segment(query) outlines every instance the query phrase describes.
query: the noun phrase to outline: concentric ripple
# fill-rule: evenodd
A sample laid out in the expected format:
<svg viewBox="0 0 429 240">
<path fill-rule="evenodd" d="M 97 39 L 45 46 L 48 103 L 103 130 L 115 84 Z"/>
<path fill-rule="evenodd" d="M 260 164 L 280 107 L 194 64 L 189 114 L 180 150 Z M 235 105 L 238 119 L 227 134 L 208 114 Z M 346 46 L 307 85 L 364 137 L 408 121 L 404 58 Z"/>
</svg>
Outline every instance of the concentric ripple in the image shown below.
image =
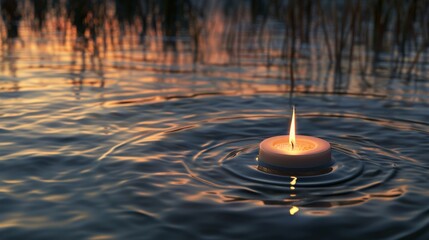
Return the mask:
<svg viewBox="0 0 429 240">
<path fill-rule="evenodd" d="M 335 162 L 331 172 L 322 175 L 297 177 L 293 176 L 281 176 L 262 172 L 257 169 L 258 144 L 263 139 L 256 137 L 225 141 L 204 143 L 205 147 L 191 158 L 183 160 L 186 168 L 190 174 L 204 183 L 208 183 L 217 187 L 236 190 L 244 187 L 251 191 L 258 192 L 273 192 L 277 190 L 282 193 L 286 191 L 298 193 L 307 197 L 321 195 L 326 196 L 344 194 L 365 190 L 386 182 L 395 174 L 396 168 L 393 163 L 381 164 L 364 156 L 360 156 L 356 151 L 331 140 L 333 144 L 333 158 Z M 273 122 L 284 121 L 283 116 L 280 115 L 276 117 L 264 118 L 256 120 L 250 120 L 236 118 L 235 121 L 249 121 L 245 126 L 267 121 Z M 234 195 L 233 191 L 227 191 L 228 198 L 247 200 L 252 200 L 238 194 Z M 179 134 L 191 134 L 192 130 L 187 128 L 188 133 L 183 132 L 171 135 L 167 138 L 187 138 Z M 227 129 L 230 123 L 218 123 L 218 127 Z M 290 180 L 294 179 L 293 185 Z M 291 186 L 295 188 L 290 191 Z M 290 189 L 285 191 L 285 187 Z"/>
<path fill-rule="evenodd" d="M 337 96 L 316 96 L 294 99 L 299 102 L 297 115 L 298 133 L 306 135 L 313 135 L 331 142 L 335 164 L 330 172 L 313 176 L 283 176 L 266 173 L 257 169 L 258 145 L 266 137 L 282 134 L 287 131 L 288 116 L 287 103 L 282 95 L 256 95 L 251 97 L 219 96 L 193 98 L 131 106 L 131 112 L 141 112 L 142 116 L 162 105 L 169 109 L 181 106 L 169 114 L 176 118 L 160 118 L 159 125 L 170 126 L 165 129 L 147 129 L 142 132 L 125 138 L 99 157 L 101 167 L 128 161 L 122 170 L 116 168 L 116 178 L 130 179 L 125 173 L 139 168 L 146 185 L 140 191 L 147 191 L 153 201 L 167 191 L 170 199 L 175 199 L 173 205 L 196 204 L 205 210 L 221 206 L 221 212 L 237 212 L 234 208 L 223 206 L 228 203 L 245 204 L 247 214 L 257 214 L 262 206 L 287 206 L 287 214 L 296 216 L 325 217 L 335 216 L 342 218 L 345 213 L 349 222 L 362 222 L 362 211 L 381 221 L 386 227 L 399 221 L 412 221 L 420 216 L 417 212 L 423 213 L 426 209 L 418 209 L 429 199 L 425 192 L 429 185 L 426 179 L 429 166 L 424 160 L 421 147 L 425 145 L 429 135 L 429 128 L 423 120 L 426 116 L 414 113 L 398 104 L 391 107 L 389 116 L 380 113 L 379 108 L 384 104 L 383 100 L 367 99 L 362 100 L 351 98 L 342 105 L 331 100 Z M 173 211 L 159 215 L 169 218 L 183 213 Z M 187 106 L 191 106 L 195 114 L 185 117 L 181 114 L 188 111 Z M 398 206 L 406 207 L 408 211 L 391 211 Z M 382 228 L 368 228 L 369 232 L 383 232 Z M 146 129 L 138 123 L 129 129 Z M 275 219 L 280 217 L 273 211 L 270 217 Z M 324 230 L 315 226 L 311 230 L 316 232 Z M 379 213 L 368 213 L 375 208 Z M 236 106 L 246 106 L 238 111 Z"/>
</svg>

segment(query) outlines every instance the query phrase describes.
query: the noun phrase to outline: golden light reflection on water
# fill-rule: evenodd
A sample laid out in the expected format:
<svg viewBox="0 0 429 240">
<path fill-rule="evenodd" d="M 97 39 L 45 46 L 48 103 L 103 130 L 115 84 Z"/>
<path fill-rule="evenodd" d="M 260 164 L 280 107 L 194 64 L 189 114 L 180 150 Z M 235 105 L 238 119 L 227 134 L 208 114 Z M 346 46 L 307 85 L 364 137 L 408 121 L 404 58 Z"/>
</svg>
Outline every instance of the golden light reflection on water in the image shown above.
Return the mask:
<svg viewBox="0 0 429 240">
<path fill-rule="evenodd" d="M 170 84 L 185 86 L 181 91 L 207 91 L 233 89 L 240 93 L 251 91 L 276 91 L 283 92 L 290 89 L 290 81 L 282 81 L 289 78 L 286 69 L 284 49 L 276 43 L 284 36 L 276 29 L 266 28 L 256 36 L 244 32 L 231 32 L 231 27 L 237 23 L 227 17 L 221 8 L 212 9 L 207 19 L 201 19 L 191 23 L 200 30 L 196 32 L 182 32 L 190 36 L 181 36 L 178 32 L 174 48 L 166 48 L 165 44 L 173 44 L 164 39 L 166 33 L 148 28 L 144 39 L 140 38 L 139 33 L 121 29 L 121 23 L 110 14 L 115 11 L 114 5 L 107 5 L 108 14 L 97 19 L 95 32 L 85 32 L 88 43 L 82 44 L 76 33 L 76 28 L 66 16 L 47 15 L 45 27 L 42 31 L 31 28 L 34 18 L 24 16 L 20 29 L 20 40 L 13 44 L 4 44 L 2 48 L 2 58 L 0 69 L 6 81 L 0 81 L 0 91 L 9 91 L 14 92 L 25 91 L 52 90 L 45 94 L 39 94 L 24 101 L 44 102 L 51 101 L 53 96 L 65 98 L 64 92 L 82 93 L 91 88 L 114 88 L 128 90 L 115 93 L 119 96 L 135 95 L 129 91 L 140 94 L 170 91 Z M 334 78 L 322 78 L 323 75 L 330 75 L 334 70 L 325 60 L 328 48 L 308 48 L 295 65 L 295 79 L 309 79 L 318 84 L 311 84 L 307 81 L 296 81 L 293 86 L 297 92 L 326 91 L 326 86 L 335 86 Z M 360 79 L 352 80 L 358 76 L 353 76 L 351 83 L 344 84 L 347 92 L 362 92 L 362 85 Z M 72 98 L 103 97 L 96 94 L 83 95 L 66 95 Z M 245 42 L 260 42 L 250 49 L 242 50 Z M 145 85 L 160 84 L 165 86 L 152 89 Z M 162 25 L 162 18 L 157 18 L 154 25 Z M 316 70 L 326 69 L 327 74 L 318 74 Z M 141 24 L 137 22 L 135 28 L 140 30 Z M 230 41 L 236 38 L 243 42 Z M 200 77 L 183 77 L 183 75 L 196 76 Z M 177 52 L 169 52 L 173 49 Z"/>
<path fill-rule="evenodd" d="M 24 213 L 17 213 L 9 214 L 5 215 L 3 219 L 0 222 L 0 229 L 9 228 L 35 229 L 49 227 L 47 228 L 57 227 L 61 227 L 67 224 L 78 222 L 83 220 L 89 217 L 89 213 L 78 211 L 70 211 L 65 213 L 69 218 L 62 220 L 54 219 L 56 220 L 50 218 L 46 216 L 38 216 L 28 215 Z"/>
<path fill-rule="evenodd" d="M 3 220 L 0 221 L 0 229 L 5 228 L 19 227 L 22 228 L 36 228 L 46 226 L 44 223 L 48 222 L 49 220 L 46 216 L 40 217 L 35 217 L 25 216 L 22 214 L 11 214 L 13 215 L 9 215 L 7 219 Z"/>
<path fill-rule="evenodd" d="M 295 186 L 298 179 L 297 177 L 293 176 L 289 177 L 291 178 L 290 184 L 290 188 L 292 191 L 295 190 Z M 289 211 L 290 215 L 295 215 L 299 210 L 300 209 L 296 206 L 292 206 Z M 291 199 L 292 198 L 296 197 L 296 194 L 292 192 L 290 195 Z"/>
<path fill-rule="evenodd" d="M 41 198 L 42 200 L 52 202 L 62 202 L 67 201 L 70 197 L 70 195 L 64 194 L 59 194 L 55 195 L 49 195 Z"/>
<path fill-rule="evenodd" d="M 291 180 L 292 179 L 290 183 L 291 186 L 290 187 L 291 190 L 294 190 L 295 188 L 296 180 L 297 182 L 297 177 L 291 176 Z"/>
<path fill-rule="evenodd" d="M 107 42 L 105 51 L 96 52 L 93 46 L 76 48 L 73 30 L 65 34 L 66 40 L 63 44 L 53 35 L 48 34 L 42 37 L 50 43 L 46 46 L 40 45 L 34 33 L 24 26 L 21 32 L 26 45 L 12 47 L 2 52 L 0 93 L 15 93 L 2 99 L 2 107 L 8 111 L 0 116 L 26 120 L 9 127 L 0 122 L 0 127 L 9 130 L 32 129 L 32 140 L 39 136 L 81 133 L 97 133 L 101 130 L 88 123 L 88 129 L 83 129 L 93 116 L 97 125 L 103 116 L 106 107 L 116 108 L 147 103 L 157 103 L 184 98 L 266 94 L 282 94 L 289 89 L 290 82 L 280 58 L 278 49 L 270 49 L 273 64 L 269 67 L 260 59 L 264 54 L 255 53 L 253 57 L 243 56 L 239 58 L 233 56 L 222 47 L 222 33 L 230 26 L 218 13 L 215 17 L 215 29 L 198 51 L 204 64 L 192 65 L 192 60 L 184 48 L 176 53 L 163 54 L 162 40 L 147 40 L 145 44 L 138 44 L 134 36 L 129 36 L 119 45 L 116 40 Z M 204 202 L 209 199 L 219 205 L 234 201 L 255 204 L 259 207 L 273 205 L 282 210 L 283 215 L 297 216 L 308 215 L 329 215 L 338 207 L 358 205 L 374 199 L 389 200 L 405 193 L 395 190 L 367 195 L 357 198 L 333 199 L 329 198 L 301 207 L 304 196 L 296 185 L 299 178 L 291 176 L 289 190 L 286 178 L 278 193 L 267 197 L 260 194 L 243 194 L 239 191 L 233 191 L 242 186 L 216 184 L 199 178 L 198 174 L 173 177 L 171 172 L 153 174 L 145 173 L 140 182 L 162 189 L 171 188 L 176 194 L 172 201 Z M 168 134 L 200 127 L 201 121 L 190 124 L 170 124 L 170 132 L 162 134 L 147 134 L 153 131 L 164 131 L 165 127 L 157 127 L 158 119 L 148 120 L 149 115 L 142 115 L 142 122 L 132 126 L 128 126 L 129 121 L 123 118 L 126 126 L 114 126 L 115 131 L 130 130 L 130 138 L 115 140 L 105 145 L 109 148 L 100 160 L 124 145 L 133 144 L 142 146 L 165 141 Z M 7 220 L 0 221 L 0 227 L 28 228 L 53 227 L 73 222 L 79 222 L 93 216 L 87 212 L 76 212 L 63 221 L 58 221 L 44 217 L 21 215 L 6 215 Z M 47 187 L 17 194 L 14 186 L 2 186 L 0 190 L 2 194 L 15 196 L 28 201 L 43 201 L 49 204 L 74 201 L 73 195 L 52 194 Z M 321 80 L 313 67 L 307 67 L 303 64 L 297 64 L 295 90 L 305 92 L 318 91 L 330 91 L 331 78 L 327 78 L 326 84 L 311 84 Z M 5 157 L 0 160 L 20 159 L 24 156 L 51 156 L 62 155 L 66 150 L 76 156 L 86 151 L 79 149 L 73 151 L 73 143 L 63 149 L 57 146 L 47 150 L 31 148 Z M 33 188 L 36 183 L 42 186 L 79 182 L 80 178 L 53 178 L 41 177 L 29 177 L 25 180 Z M 133 156 L 115 156 L 114 161 L 124 160 L 143 163 L 154 162 L 158 159 L 168 159 L 167 153 L 153 154 L 149 157 Z M 319 113 L 314 113 L 325 117 L 364 119 L 378 125 L 391 126 L 382 121 L 345 114 Z M 256 115 L 252 109 L 242 109 L 240 117 L 247 120 L 267 117 L 262 114 Z M 171 122 L 202 116 L 187 112 L 187 116 L 173 116 L 162 119 Z M 82 198 L 99 200 L 100 193 L 92 190 L 82 191 Z M 157 214 L 146 211 L 145 205 L 138 201 L 142 209 L 134 208 L 134 212 L 155 218 Z M 96 180 L 101 183 L 101 193 L 113 188 L 99 174 Z M 346 90 L 360 92 L 360 78 L 352 82 Z M 196 178 L 213 189 L 199 188 L 192 192 L 184 191 L 200 185 L 193 182 Z M 159 197 L 146 188 L 138 194 L 141 198 Z M 395 128 L 413 131 L 413 126 L 407 123 L 397 123 Z M 118 189 L 126 189 L 132 180 L 117 181 Z M 202 148 L 207 148 L 220 139 L 215 139 L 199 143 Z M 49 124 L 62 122 L 74 127 L 69 129 Z M 98 235 L 91 239 L 110 239 L 110 235 Z M 8 148 L 16 142 L 2 142 L 1 147 Z M 17 180 L 3 180 L 7 184 L 22 184 Z M 213 151 L 205 155 L 215 160 L 217 152 Z M 370 152 L 377 152 L 378 147 L 361 149 Z M 207 122 L 219 121 L 213 113 Z M 151 183 L 151 178 L 168 180 Z M 78 173 L 91 173 L 92 169 L 84 169 Z M 56 109 L 50 113 L 44 109 Z M 74 128 L 78 124 L 82 120 L 83 125 Z M 221 190 L 227 188 L 231 187 L 232 191 Z M 158 111 L 169 111 L 166 107 Z M 323 63 L 317 68 L 324 69 Z M 123 116 L 118 111 L 118 119 Z M 384 157 L 389 154 L 380 152 Z M 63 105 L 54 103 L 68 103 Z"/>
<path fill-rule="evenodd" d="M 109 235 L 95 235 L 97 236 L 90 237 L 89 240 L 104 240 L 117 239 L 113 236 Z"/>
<path fill-rule="evenodd" d="M 295 215 L 295 212 L 296 214 L 299 210 L 299 208 L 295 206 L 293 206 L 291 207 L 289 213 L 290 211 L 290 215 Z"/>
</svg>

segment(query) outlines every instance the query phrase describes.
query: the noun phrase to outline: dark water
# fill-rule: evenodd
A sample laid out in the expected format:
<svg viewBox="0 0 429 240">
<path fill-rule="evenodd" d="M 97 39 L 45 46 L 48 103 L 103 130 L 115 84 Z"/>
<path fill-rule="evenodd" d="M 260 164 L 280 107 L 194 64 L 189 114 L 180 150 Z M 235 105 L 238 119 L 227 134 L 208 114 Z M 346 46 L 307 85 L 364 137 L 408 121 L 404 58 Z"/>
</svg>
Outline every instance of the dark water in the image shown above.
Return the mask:
<svg viewBox="0 0 429 240">
<path fill-rule="evenodd" d="M 48 5 L 46 19 L 32 17 L 32 1 L 18 2 L 27 13 L 20 21 L 19 38 L 8 38 L 4 26 L 0 68 L 0 239 L 357 239 L 429 239 L 429 193 L 428 170 L 429 129 L 428 90 L 426 52 L 409 46 L 404 56 L 396 50 L 376 52 L 366 43 L 357 44 L 351 59 L 348 50 L 338 59 L 330 61 L 322 29 L 311 31 L 309 44 L 299 37 L 293 51 L 284 47 L 285 22 L 273 14 L 257 14 L 254 22 L 250 2 L 230 5 L 223 2 L 205 7 L 191 1 L 192 11 L 204 10 L 198 17 L 185 19 L 186 27 L 168 27 L 169 18 L 159 12 L 168 12 L 169 1 L 148 11 L 147 20 L 154 14 L 157 31 L 152 23 L 142 33 L 143 19 L 128 24 L 115 10 L 121 3 L 107 2 L 103 22 L 94 29 L 85 25 L 85 34 L 80 37 L 72 17 L 66 19 L 66 5 Z M 259 142 L 268 137 L 287 133 L 291 102 L 297 106 L 298 133 L 323 138 L 332 144 L 335 163 L 333 172 L 319 176 L 303 177 L 269 175 L 256 169 Z M 315 16 L 311 23 L 325 18 L 327 29 L 335 34 L 327 13 Z M 291 7 L 297 11 L 305 7 L 296 3 Z M 264 33 L 255 40 L 255 28 Z M 287 10 L 291 5 L 276 3 Z M 202 31 L 193 35 L 194 26 Z M 360 68 L 368 61 L 368 68 Z"/>
</svg>

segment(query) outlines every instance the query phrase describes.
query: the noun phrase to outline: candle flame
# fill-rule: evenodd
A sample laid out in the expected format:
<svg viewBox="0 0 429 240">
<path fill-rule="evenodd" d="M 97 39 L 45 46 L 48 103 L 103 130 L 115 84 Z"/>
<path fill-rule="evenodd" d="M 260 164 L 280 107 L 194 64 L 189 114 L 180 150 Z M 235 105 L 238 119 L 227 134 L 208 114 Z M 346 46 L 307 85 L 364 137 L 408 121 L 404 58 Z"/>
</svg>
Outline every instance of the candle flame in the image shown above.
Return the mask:
<svg viewBox="0 0 429 240">
<path fill-rule="evenodd" d="M 295 106 L 293 106 L 292 112 L 292 116 L 291 121 L 289 135 L 289 143 L 291 146 L 292 150 L 293 150 L 296 144 L 295 133 L 296 126 L 295 125 Z"/>
</svg>

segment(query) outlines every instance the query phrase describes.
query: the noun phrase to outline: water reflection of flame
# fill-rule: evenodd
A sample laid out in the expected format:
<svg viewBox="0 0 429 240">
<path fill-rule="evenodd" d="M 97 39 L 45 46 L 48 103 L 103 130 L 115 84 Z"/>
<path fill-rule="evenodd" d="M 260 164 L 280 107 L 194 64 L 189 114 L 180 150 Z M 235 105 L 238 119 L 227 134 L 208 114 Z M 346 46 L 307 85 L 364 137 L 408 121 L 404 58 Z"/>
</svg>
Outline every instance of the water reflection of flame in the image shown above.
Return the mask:
<svg viewBox="0 0 429 240">
<path fill-rule="evenodd" d="M 294 185 L 296 184 L 297 178 L 298 177 L 292 176 L 291 175 L 291 179 L 292 179 L 290 183 L 291 184 L 290 189 L 293 190 L 295 189 Z"/>
<path fill-rule="evenodd" d="M 295 206 L 293 206 L 291 207 L 289 213 L 290 211 L 290 215 L 293 215 L 299 211 L 299 208 Z"/>
<path fill-rule="evenodd" d="M 291 190 L 295 190 L 295 186 L 297 181 L 297 177 L 293 176 L 291 176 L 290 188 Z M 290 215 L 292 215 L 296 214 L 299 210 L 300 209 L 296 206 L 292 206 L 289 211 L 290 213 Z M 292 194 L 291 192 L 290 197 L 294 197 L 297 195 L 293 193 Z"/>
</svg>

